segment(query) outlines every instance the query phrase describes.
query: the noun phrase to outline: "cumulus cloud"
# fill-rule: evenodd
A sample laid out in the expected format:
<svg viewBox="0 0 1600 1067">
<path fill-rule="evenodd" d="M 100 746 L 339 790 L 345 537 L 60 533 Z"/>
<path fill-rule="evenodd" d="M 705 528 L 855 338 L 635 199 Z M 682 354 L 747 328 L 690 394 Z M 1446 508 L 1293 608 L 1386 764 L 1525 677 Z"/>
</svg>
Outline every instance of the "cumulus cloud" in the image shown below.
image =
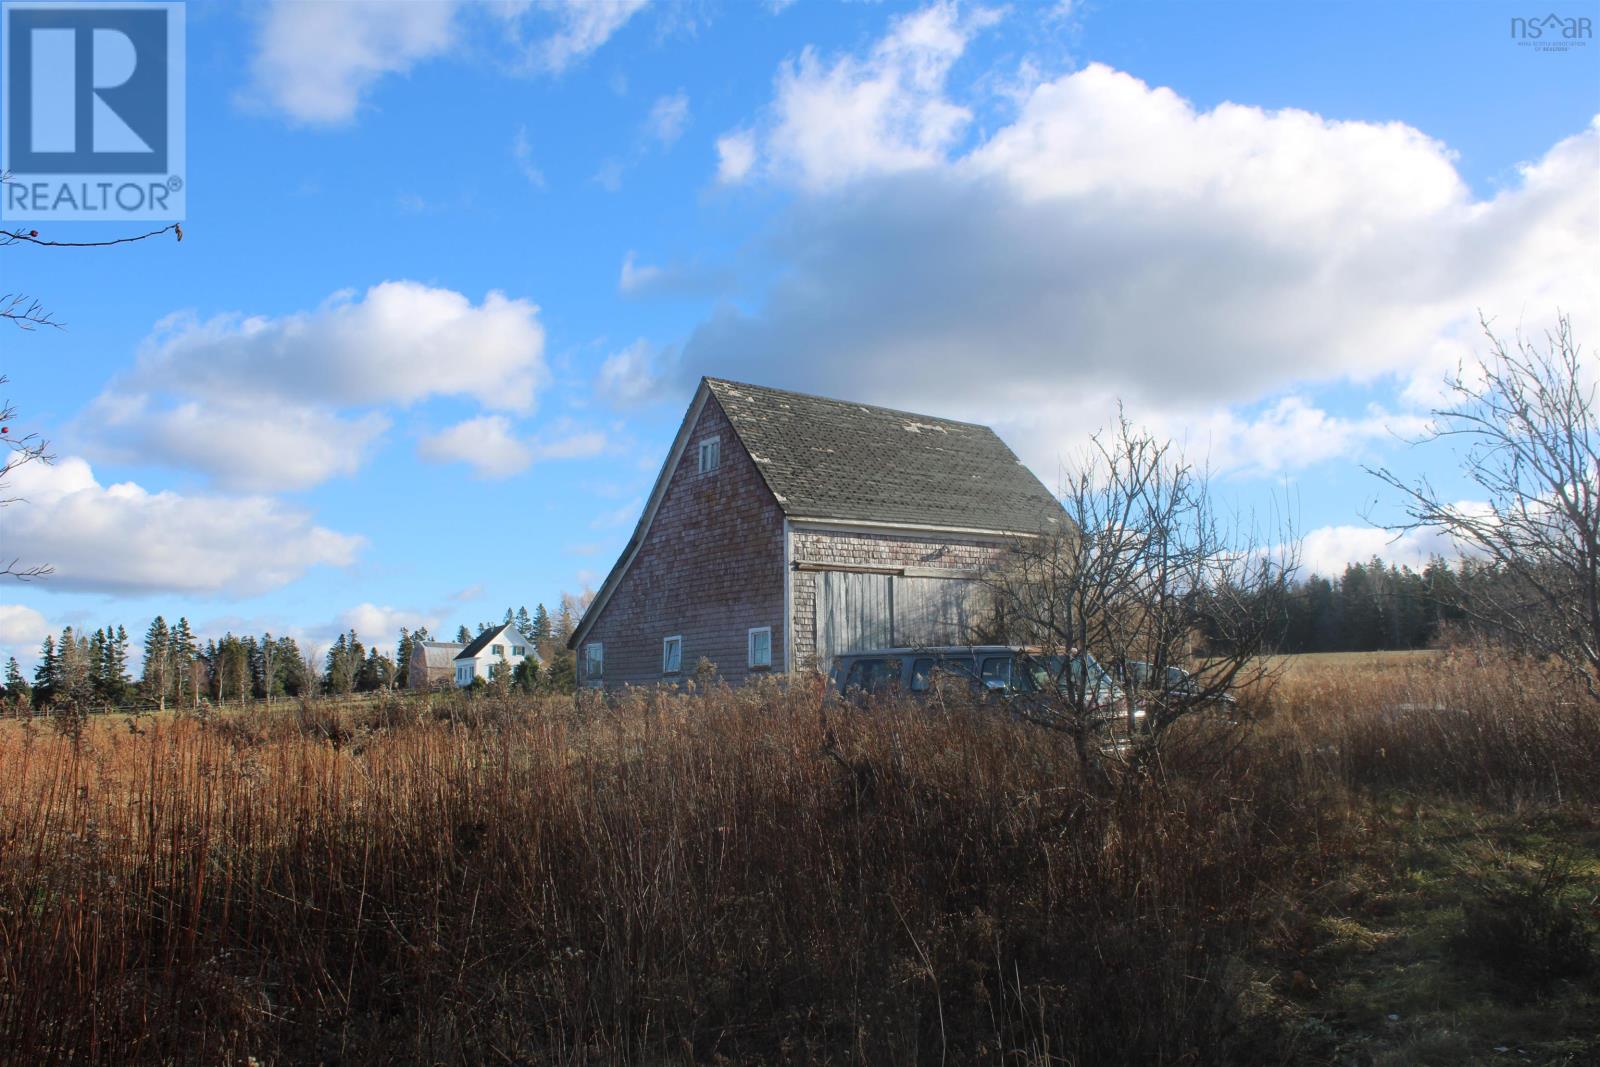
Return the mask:
<svg viewBox="0 0 1600 1067">
<path fill-rule="evenodd" d="M 999 16 L 982 8 L 963 14 L 954 3 L 941 3 L 894 20 L 889 31 L 864 57 L 842 56 L 826 63 L 812 47 L 780 69 L 764 150 L 769 169 L 814 189 L 834 186 L 861 176 L 925 167 L 939 162 L 972 121 L 971 109 L 949 99 L 944 91 L 947 76 L 973 36 Z M 754 158 L 753 143 L 730 142 L 718 172 L 724 181 L 736 181 L 750 173 Z"/>
<path fill-rule="evenodd" d="M 336 633 L 353 630 L 370 645 L 376 641 L 383 653 L 392 657 L 393 651 L 382 643 L 390 637 L 398 635 L 400 628 L 414 631 L 420 627 L 426 627 L 431 631 L 438 629 L 441 619 L 439 614 L 410 609 L 397 609 L 388 605 L 381 606 L 370 603 L 363 603 L 341 613 L 338 618 Z"/>
<path fill-rule="evenodd" d="M 145 343 L 130 385 L 183 391 L 201 397 L 233 398 L 245 393 L 336 404 L 411 403 L 433 395 L 467 395 L 489 408 L 527 412 L 548 380 L 538 306 L 493 290 L 477 305 L 461 293 L 412 281 L 385 281 L 360 294 L 339 291 L 315 310 L 274 317 L 231 313 L 202 320 L 189 313 L 169 317 Z"/>
<path fill-rule="evenodd" d="M 259 25 L 252 67 L 254 98 L 302 123 L 322 125 L 345 124 L 354 118 L 365 94 L 383 75 L 407 73 L 416 63 L 448 51 L 458 38 L 457 5 L 452 2 L 412 2 L 397 4 L 375 0 L 278 0 L 265 8 Z"/>
<path fill-rule="evenodd" d="M 129 397 L 104 396 L 92 405 L 83 422 L 107 455 L 198 470 L 224 488 L 254 492 L 309 488 L 333 477 L 353 475 L 365 462 L 391 423 L 386 416 L 373 412 L 347 419 L 319 407 L 278 404 L 265 411 L 259 404 L 230 400 L 202 403 L 186 401 L 162 407 L 141 394 Z"/>
<path fill-rule="evenodd" d="M 30 653 L 53 629 L 40 612 L 24 605 L 0 604 L 0 647 L 15 655 Z"/>
<path fill-rule="evenodd" d="M 440 463 L 460 462 L 472 467 L 480 478 L 502 478 L 518 473 L 532 463 L 532 452 L 525 443 L 515 437 L 508 419 L 498 414 L 466 420 L 435 434 L 424 436 L 419 445 L 419 455 L 426 461 Z"/>
<path fill-rule="evenodd" d="M 749 131 L 735 131 L 719 137 L 715 143 L 718 158 L 717 179 L 726 185 L 738 183 L 751 173 L 756 160 L 757 148 L 754 134 Z"/>
<path fill-rule="evenodd" d="M 723 154 L 718 179 L 742 175 L 792 189 L 795 203 L 767 242 L 775 280 L 757 299 L 723 305 L 690 334 L 679 362 L 681 380 L 717 373 L 994 423 L 1040 471 L 1127 400 L 1131 411 L 1191 438 L 1209 437 L 1233 466 L 1270 473 L 1334 454 L 1331 446 L 1373 442 L 1411 415 L 1326 413 L 1308 391 L 1336 381 L 1395 388 L 1436 377 L 1447 359 L 1475 348 L 1477 310 L 1540 313 L 1560 306 L 1588 316 L 1600 281 L 1600 214 L 1592 187 L 1600 156 L 1600 124 L 1559 142 L 1493 197 L 1476 196 L 1459 175 L 1449 147 L 1405 124 L 1332 120 L 1307 112 L 1225 104 L 1209 109 L 1100 64 L 1023 89 L 1013 118 L 975 142 L 964 141 L 971 107 L 949 88 L 949 70 L 982 20 L 940 4 L 899 21 L 862 55 L 827 59 L 810 50 L 778 71 L 772 106 L 739 136 L 749 156 Z M 1219 407 L 1254 408 L 1254 414 L 1215 417 Z M 1415 391 L 1394 396 L 1403 410 Z"/>
<path fill-rule="evenodd" d="M 1341 576 L 1348 564 L 1366 562 L 1376 556 L 1388 563 L 1420 570 L 1435 556 L 1454 561 L 1462 555 L 1459 548 L 1445 533 L 1429 530 L 1410 531 L 1399 534 L 1369 526 L 1338 525 L 1318 528 L 1306 534 L 1301 543 L 1301 576 L 1318 575 L 1328 577 Z"/>
<path fill-rule="evenodd" d="M 588 458 L 601 454 L 608 444 L 605 435 L 597 431 L 570 431 L 547 439 L 527 440 L 517 437 L 508 418 L 496 415 L 470 419 L 422 439 L 418 449 L 420 457 L 429 462 L 443 463 L 458 462 L 470 466 L 479 478 L 503 478 L 519 473 L 538 461 Z"/>
<path fill-rule="evenodd" d="M 373 408 L 409 405 L 435 396 L 464 395 L 491 409 L 529 413 L 549 378 L 537 306 L 492 291 L 477 305 L 461 293 L 407 281 L 390 281 L 361 293 L 339 292 L 314 310 L 274 317 L 228 314 L 202 319 L 190 313 L 168 316 L 144 343 L 134 368 L 113 382 L 79 420 L 101 457 L 161 463 L 201 471 L 222 487 L 254 491 L 304 488 L 360 469 L 391 424 L 390 416 Z"/>
<path fill-rule="evenodd" d="M 86 460 L 69 456 L 52 465 L 31 464 L 12 472 L 10 490 L 28 504 L 6 511 L 3 553 L 53 566 L 52 589 L 129 594 L 166 592 L 244 596 L 264 592 L 298 579 L 316 566 L 346 566 L 353 563 L 365 539 L 316 526 L 307 514 L 263 496 L 185 495 L 170 491 L 152 492 L 132 482 L 101 485 Z"/>
</svg>

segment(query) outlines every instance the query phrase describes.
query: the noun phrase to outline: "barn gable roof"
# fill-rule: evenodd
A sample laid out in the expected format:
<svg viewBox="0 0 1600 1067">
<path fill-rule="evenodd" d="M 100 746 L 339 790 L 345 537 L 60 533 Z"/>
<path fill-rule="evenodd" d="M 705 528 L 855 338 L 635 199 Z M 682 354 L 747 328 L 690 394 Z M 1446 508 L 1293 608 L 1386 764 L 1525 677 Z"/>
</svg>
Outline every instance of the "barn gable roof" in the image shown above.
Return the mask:
<svg viewBox="0 0 1600 1067">
<path fill-rule="evenodd" d="M 454 658 L 465 646 L 464 644 L 448 642 L 419 642 L 415 647 L 421 651 L 425 665 L 429 667 L 437 667 L 448 666 Z"/>
<path fill-rule="evenodd" d="M 1038 534 L 1065 520 L 1061 506 L 989 427 L 718 379 L 703 377 L 630 539 L 566 644 L 576 650 L 641 548 L 668 484 L 708 401 L 721 407 L 787 519 L 1005 536 Z"/>
<path fill-rule="evenodd" d="M 779 505 L 791 519 L 823 520 L 1028 534 L 1052 527 L 1063 515 L 1059 503 L 990 427 L 902 411 L 710 378 L 704 383 L 720 405 Z"/>
</svg>

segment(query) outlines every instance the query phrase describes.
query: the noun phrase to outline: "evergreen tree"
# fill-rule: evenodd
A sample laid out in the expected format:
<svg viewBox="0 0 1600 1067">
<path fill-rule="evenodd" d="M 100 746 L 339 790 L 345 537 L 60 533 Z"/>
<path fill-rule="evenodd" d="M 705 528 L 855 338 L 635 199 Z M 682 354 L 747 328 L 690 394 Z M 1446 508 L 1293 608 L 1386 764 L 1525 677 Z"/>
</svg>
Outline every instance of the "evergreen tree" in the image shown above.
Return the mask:
<svg viewBox="0 0 1600 1067">
<path fill-rule="evenodd" d="M 181 705 L 186 701 L 193 707 L 198 707 L 201 686 L 205 677 L 203 666 L 199 661 L 199 646 L 186 618 L 182 616 L 172 629 L 168 647 L 172 678 L 170 691 L 176 702 Z"/>
<path fill-rule="evenodd" d="M 456 643 L 467 644 L 471 642 L 472 638 L 472 634 L 465 625 L 461 625 L 456 636 Z"/>
<path fill-rule="evenodd" d="M 17 702 L 31 702 L 32 696 L 32 688 L 23 675 L 15 656 L 8 658 L 4 676 L 4 685 L 7 698 Z"/>
<path fill-rule="evenodd" d="M 534 630 L 533 621 L 526 607 L 522 606 L 518 609 L 515 620 L 515 628 L 522 636 L 531 642 L 536 642 L 537 638 Z"/>
<path fill-rule="evenodd" d="M 156 701 L 159 707 L 164 709 L 171 684 L 172 666 L 171 637 L 163 617 L 159 615 L 152 620 L 144 639 L 144 659 L 141 683 L 145 699 Z"/>
<path fill-rule="evenodd" d="M 362 662 L 359 669 L 356 685 L 357 691 L 368 692 L 392 688 L 396 674 L 394 664 L 374 646 Z"/>
<path fill-rule="evenodd" d="M 39 661 L 36 666 L 33 687 L 33 695 L 36 706 L 43 707 L 48 705 L 54 697 L 59 677 L 56 645 L 53 637 L 47 634 L 41 646 Z"/>
<path fill-rule="evenodd" d="M 551 617 L 545 605 L 541 602 L 537 606 L 533 618 L 533 636 L 536 643 L 542 646 L 550 641 L 553 635 Z"/>
</svg>

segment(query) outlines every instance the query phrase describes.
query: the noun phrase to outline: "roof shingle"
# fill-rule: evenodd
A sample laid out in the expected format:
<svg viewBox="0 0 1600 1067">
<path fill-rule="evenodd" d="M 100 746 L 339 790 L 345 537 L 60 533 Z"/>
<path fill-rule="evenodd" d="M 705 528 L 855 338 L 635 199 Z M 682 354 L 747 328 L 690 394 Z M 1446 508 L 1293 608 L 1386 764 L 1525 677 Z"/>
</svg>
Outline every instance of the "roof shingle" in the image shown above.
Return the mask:
<svg viewBox="0 0 1600 1067">
<path fill-rule="evenodd" d="M 992 430 L 985 426 L 707 377 L 706 385 L 722 408 L 781 507 L 790 517 L 1032 533 L 1061 521 L 1061 505 Z"/>
</svg>

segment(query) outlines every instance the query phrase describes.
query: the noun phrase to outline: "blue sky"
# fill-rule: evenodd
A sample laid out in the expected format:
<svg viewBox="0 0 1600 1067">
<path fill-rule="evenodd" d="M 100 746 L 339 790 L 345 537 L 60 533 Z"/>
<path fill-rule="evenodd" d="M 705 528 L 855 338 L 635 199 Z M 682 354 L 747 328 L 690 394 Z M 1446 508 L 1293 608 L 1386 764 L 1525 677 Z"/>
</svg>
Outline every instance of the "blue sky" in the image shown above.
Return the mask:
<svg viewBox="0 0 1600 1067">
<path fill-rule="evenodd" d="M 1210 462 L 1225 500 L 1246 511 L 1289 497 L 1312 564 L 1326 570 L 1379 549 L 1415 561 L 1438 545 L 1368 527 L 1388 506 L 1362 465 L 1390 464 L 1457 490 L 1447 452 L 1410 450 L 1444 370 L 1481 347 L 1476 314 L 1537 333 L 1561 306 L 1586 340 L 1600 318 L 1600 43 L 1556 54 L 1516 46 L 1508 27 L 1525 4 L 1015 4 L 622 2 L 606 4 L 189 4 L 187 236 L 108 250 L 6 249 L 0 288 L 39 295 L 67 329 L 0 335 L 0 363 L 23 428 L 46 433 L 59 462 L 18 472 L 23 502 L 0 512 L 0 552 L 57 566 L 49 580 L 0 588 L 0 651 L 28 662 L 46 630 L 186 614 L 203 634 L 271 630 L 318 641 L 347 626 L 388 644 L 402 624 L 447 631 L 598 584 L 622 546 L 699 375 L 709 373 L 991 423 L 1048 484 L 1116 404 Z M 48 237 L 89 240 L 129 230 L 104 224 L 39 224 Z M 1561 3 L 1559 14 L 1600 17 L 1600 5 Z"/>
</svg>

